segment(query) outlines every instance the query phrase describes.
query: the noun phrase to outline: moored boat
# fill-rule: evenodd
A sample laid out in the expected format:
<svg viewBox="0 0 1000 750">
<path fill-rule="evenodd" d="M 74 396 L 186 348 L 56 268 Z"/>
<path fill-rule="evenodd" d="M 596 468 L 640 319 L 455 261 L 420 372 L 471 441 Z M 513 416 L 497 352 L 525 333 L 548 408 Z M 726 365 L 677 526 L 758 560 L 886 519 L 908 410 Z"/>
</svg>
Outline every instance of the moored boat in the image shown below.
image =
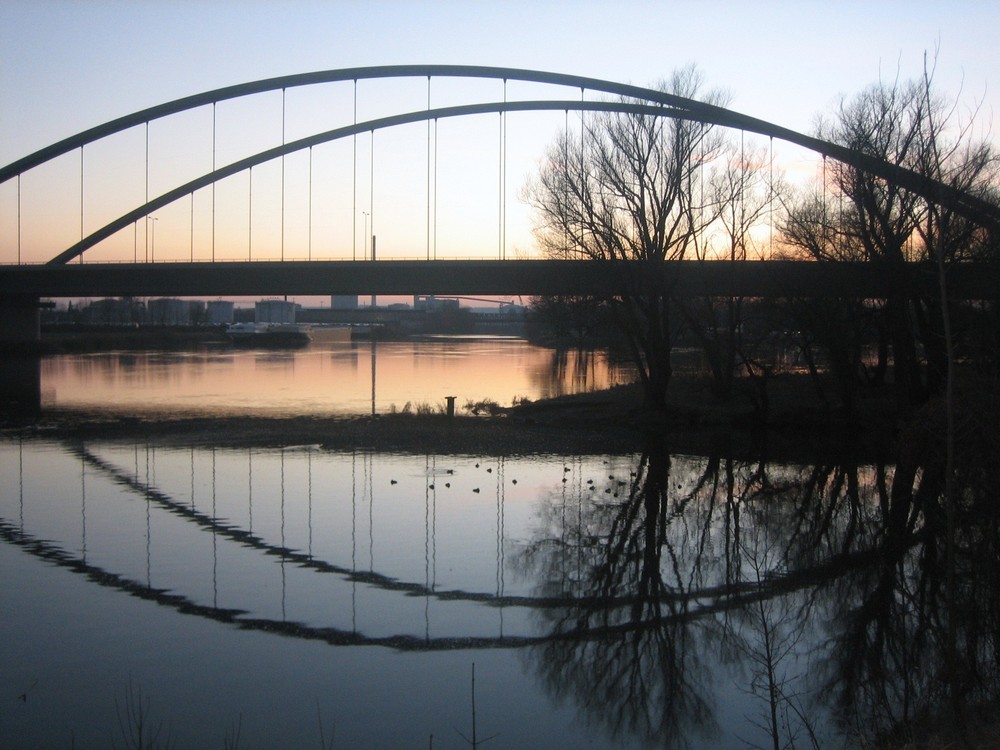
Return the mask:
<svg viewBox="0 0 1000 750">
<path fill-rule="evenodd" d="M 236 323 L 227 327 L 226 334 L 234 346 L 254 348 L 258 347 L 267 348 L 295 348 L 307 345 L 311 338 L 307 327 L 294 324 Z"/>
</svg>

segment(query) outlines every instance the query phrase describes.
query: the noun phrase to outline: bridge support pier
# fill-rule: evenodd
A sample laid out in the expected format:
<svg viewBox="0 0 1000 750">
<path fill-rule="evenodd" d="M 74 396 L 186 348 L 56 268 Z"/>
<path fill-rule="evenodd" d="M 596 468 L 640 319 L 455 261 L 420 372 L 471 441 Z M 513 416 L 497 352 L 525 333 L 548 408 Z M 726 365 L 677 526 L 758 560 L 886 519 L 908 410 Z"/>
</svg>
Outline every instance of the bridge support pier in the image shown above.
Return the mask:
<svg viewBox="0 0 1000 750">
<path fill-rule="evenodd" d="M 5 353 L 13 351 L 21 352 L 37 350 L 40 337 L 40 300 L 36 295 L 0 295 L 0 348 Z"/>
<path fill-rule="evenodd" d="M 40 361 L 40 314 L 39 297 L 31 295 L 0 295 L 0 367 L 4 375 L 0 380 L 0 418 L 29 419 L 36 418 L 41 412 Z"/>
</svg>

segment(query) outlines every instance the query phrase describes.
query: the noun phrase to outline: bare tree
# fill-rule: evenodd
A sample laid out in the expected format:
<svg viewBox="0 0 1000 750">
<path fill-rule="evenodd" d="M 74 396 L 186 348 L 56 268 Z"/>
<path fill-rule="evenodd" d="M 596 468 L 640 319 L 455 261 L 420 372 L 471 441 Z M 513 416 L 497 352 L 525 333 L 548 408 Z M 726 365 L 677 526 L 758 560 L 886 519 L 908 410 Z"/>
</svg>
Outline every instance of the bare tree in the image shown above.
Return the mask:
<svg viewBox="0 0 1000 750">
<path fill-rule="evenodd" d="M 851 415 L 856 403 L 858 387 L 864 383 L 882 385 L 889 362 L 889 343 L 883 305 L 856 299 L 792 299 L 784 300 L 782 311 L 800 332 L 797 341 L 822 401 L 829 404 L 817 366 L 818 355 L 822 354 L 834 381 L 843 411 Z M 851 210 L 839 198 L 832 200 L 821 190 L 802 198 L 788 210 L 781 227 L 784 247 L 821 262 L 858 262 L 866 260 L 865 249 L 855 233 L 851 232 Z M 866 347 L 876 343 L 877 359 L 873 368 L 866 366 Z"/>
<path fill-rule="evenodd" d="M 695 240 L 718 216 L 717 199 L 712 191 L 700 189 L 705 175 L 702 165 L 715 159 L 725 142 L 717 129 L 691 121 L 623 112 L 588 115 L 578 137 L 566 131 L 554 142 L 536 179 L 527 186 L 524 196 L 537 213 L 536 235 L 550 256 L 584 258 L 609 263 L 609 273 L 624 273 L 621 261 L 640 261 L 643 271 L 622 278 L 627 291 L 612 304 L 625 342 L 636 364 L 649 406 L 662 407 L 672 373 L 670 357 L 674 335 L 669 297 L 673 282 L 663 262 L 682 259 L 693 253 Z M 691 67 L 680 70 L 659 88 L 672 94 L 696 98 L 702 87 L 701 75 Z M 724 104 L 722 95 L 713 92 L 702 98 L 714 104 Z"/>
<path fill-rule="evenodd" d="M 868 263 L 881 277 L 887 293 L 880 306 L 856 307 L 851 318 L 869 327 L 865 319 L 871 317 L 879 339 L 879 364 L 874 379 L 880 382 L 890 351 L 899 410 L 904 414 L 941 390 L 948 362 L 942 321 L 949 318 L 940 298 L 914 286 L 905 264 L 925 261 L 930 268 L 985 255 L 991 241 L 987 230 L 953 211 L 943 196 L 937 201 L 918 196 L 899 185 L 841 162 L 823 161 L 823 180 L 817 191 L 791 208 L 783 228 L 784 241 L 807 255 L 824 262 L 857 261 Z M 989 144 L 973 135 L 972 122 L 958 123 L 956 106 L 933 92 L 932 70 L 921 81 L 879 83 L 842 102 L 832 121 L 820 125 L 818 136 L 864 154 L 907 169 L 978 198 L 995 201 L 997 192 L 997 154 Z M 840 386 L 845 390 L 867 371 L 861 361 L 840 363 Z M 863 350 L 850 346 L 857 355 Z"/>
<path fill-rule="evenodd" d="M 764 149 L 746 143 L 742 133 L 740 139 L 726 144 L 727 159 L 724 166 L 713 172 L 707 189 L 713 192 L 712 205 L 717 215 L 714 228 L 694 238 L 694 255 L 699 260 L 727 261 L 734 262 L 763 257 L 764 246 L 754 238 L 753 230 L 766 221 L 775 195 L 783 191 L 780 178 L 776 183 L 764 168 L 767 159 Z M 676 301 L 692 337 L 697 341 L 705 356 L 715 396 L 727 400 L 732 394 L 734 378 L 739 367 L 747 362 L 744 335 L 744 299 L 740 297 L 705 297 Z"/>
</svg>

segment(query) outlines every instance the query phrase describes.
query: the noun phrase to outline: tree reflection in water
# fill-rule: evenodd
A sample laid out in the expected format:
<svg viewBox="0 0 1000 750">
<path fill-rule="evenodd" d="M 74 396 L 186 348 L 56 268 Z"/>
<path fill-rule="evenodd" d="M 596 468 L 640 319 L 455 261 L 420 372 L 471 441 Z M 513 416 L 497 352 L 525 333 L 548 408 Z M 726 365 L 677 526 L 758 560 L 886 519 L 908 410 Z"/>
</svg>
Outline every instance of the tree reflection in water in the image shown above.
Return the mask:
<svg viewBox="0 0 1000 750">
<path fill-rule="evenodd" d="M 972 462 L 958 472 L 959 497 L 955 517 L 955 585 L 949 587 L 943 458 L 927 444 L 912 439 L 895 466 L 858 464 L 849 460 L 807 467 L 713 457 L 700 460 L 671 456 L 664 445 L 653 445 L 638 459 L 631 477 L 569 488 L 546 503 L 542 527 L 517 556 L 517 564 L 539 582 L 540 594 L 567 602 L 566 606 L 538 611 L 550 639 L 527 654 L 554 696 L 575 701 L 589 721 L 607 726 L 616 736 L 633 735 L 662 746 L 698 744 L 697 737 L 734 730 L 723 725 L 715 664 L 724 663 L 759 710 L 747 718 L 761 729 L 769 747 L 817 746 L 826 730 L 829 746 L 868 744 L 929 715 L 961 720 L 964 712 L 997 697 L 1000 624 L 1000 519 L 994 499 L 998 461 Z"/>
</svg>

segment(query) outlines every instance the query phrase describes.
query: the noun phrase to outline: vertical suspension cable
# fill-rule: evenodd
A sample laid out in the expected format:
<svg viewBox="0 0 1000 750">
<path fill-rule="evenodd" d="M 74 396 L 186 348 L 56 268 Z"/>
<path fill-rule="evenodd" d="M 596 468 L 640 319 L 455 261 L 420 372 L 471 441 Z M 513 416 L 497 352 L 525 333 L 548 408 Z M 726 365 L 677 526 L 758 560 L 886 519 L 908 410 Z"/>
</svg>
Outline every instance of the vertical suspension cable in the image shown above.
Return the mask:
<svg viewBox="0 0 1000 750">
<path fill-rule="evenodd" d="M 704 193 L 705 183 L 704 175 L 706 158 L 706 124 L 701 122 L 700 126 L 699 147 L 700 151 L 698 180 L 699 198 L 699 209 L 698 214 L 699 220 L 699 224 L 703 229 L 705 224 L 704 218 L 705 210 L 705 197 Z M 705 253 L 704 247 L 708 242 L 701 242 L 702 249 L 702 253 Z"/>
<path fill-rule="evenodd" d="M 770 135 L 769 177 L 769 234 L 768 259 L 773 259 L 773 233 L 774 211 L 774 189 L 773 174 L 774 138 Z"/>
<path fill-rule="evenodd" d="M 372 240 L 371 256 L 369 259 L 374 261 L 374 251 L 375 253 L 374 240 L 375 235 L 374 226 L 374 128 L 369 135 L 371 135 L 370 146 L 370 182 L 369 209 L 370 219 L 369 234 Z"/>
<path fill-rule="evenodd" d="M 84 146 L 81 145 L 80 150 L 80 239 L 83 240 L 84 236 L 84 152 Z M 83 254 L 81 252 L 80 259 L 82 263 Z"/>
<path fill-rule="evenodd" d="M 739 228 L 740 254 L 742 259 L 746 260 L 746 236 L 747 232 L 746 223 L 746 181 L 747 177 L 746 170 L 745 143 L 745 131 L 741 129 L 740 166 L 740 205 Z"/>
<path fill-rule="evenodd" d="M 845 192 L 841 186 L 842 182 L 838 181 L 836 170 L 837 166 L 835 163 L 834 168 L 833 180 L 837 183 L 837 199 L 838 205 L 837 226 L 843 229 L 844 225 L 843 221 L 845 216 L 844 202 L 845 198 Z M 908 240 L 912 242 L 912 234 L 908 236 Z"/>
<path fill-rule="evenodd" d="M 503 117 L 503 147 L 502 151 L 503 167 L 503 191 L 502 195 L 503 199 L 502 208 L 503 248 L 503 259 L 506 260 L 506 198 L 507 174 L 506 170 L 507 166 L 507 114 L 505 110 Z M 503 97 L 505 105 L 507 101 L 507 81 L 505 78 Z"/>
<path fill-rule="evenodd" d="M 281 158 L 281 219 L 280 223 L 281 231 L 280 249 L 282 262 L 285 258 L 285 162 L 286 160 L 284 152 Z M 282 87 L 282 118 L 281 129 L 282 145 L 285 145 L 286 135 L 286 89 Z"/>
<path fill-rule="evenodd" d="M 438 121 L 436 117 L 434 120 L 434 179 L 433 190 L 434 194 L 433 223 L 433 243 L 434 249 L 432 258 L 437 259 L 437 242 L 438 190 Z"/>
<path fill-rule="evenodd" d="M 211 251 L 211 258 L 214 263 L 215 259 L 216 221 L 216 182 L 212 181 L 212 228 Z M 217 116 L 217 102 L 213 102 L 212 119 L 212 171 L 215 172 L 217 155 L 216 149 L 217 141 L 216 114 Z"/>
<path fill-rule="evenodd" d="M 149 121 L 147 120 L 145 124 L 145 205 L 149 203 Z M 145 245 L 145 262 L 149 261 L 149 219 L 147 214 L 144 221 Z"/>
<path fill-rule="evenodd" d="M 190 228 L 190 262 L 193 262 L 194 232 L 194 191 L 190 195 L 190 203 L 191 207 L 190 212 L 191 219 Z"/>
<path fill-rule="evenodd" d="M 357 213 L 357 132 L 352 136 L 353 142 L 353 195 L 352 218 L 352 260 L 356 260 L 356 227 L 357 223 L 356 219 Z M 353 121 L 357 125 L 357 79 L 354 79 L 354 88 Z"/>
<path fill-rule="evenodd" d="M 502 204 L 503 182 L 503 112 L 501 108 L 499 115 L 498 146 L 497 156 L 498 160 L 498 173 L 497 214 L 498 222 L 497 226 L 498 254 L 498 260 L 502 258 L 503 243 L 502 232 Z"/>
<path fill-rule="evenodd" d="M 137 219 L 134 223 L 134 239 L 133 258 L 133 262 L 136 263 L 137 261 L 137 224 L 138 222 Z"/>
<path fill-rule="evenodd" d="M 580 192 L 583 193 L 585 188 L 583 184 L 586 179 L 585 156 L 585 110 L 581 108 L 580 115 L 581 126 L 580 135 L 580 181 L 581 185 Z M 584 226 L 582 220 L 580 223 L 580 235 L 577 239 L 578 247 L 582 249 L 584 244 L 584 236 L 583 238 Z M 585 89 L 581 86 L 581 103 L 585 102 Z"/>
<path fill-rule="evenodd" d="M 426 259 L 430 261 L 431 233 L 431 122 L 429 118 L 427 121 L 427 144 L 426 177 L 427 181 L 426 196 Z M 430 111 L 431 107 L 431 76 L 427 76 L 427 110 Z"/>
<path fill-rule="evenodd" d="M 822 196 L 822 205 L 824 221 L 826 220 L 827 196 L 827 179 L 826 168 L 827 164 L 825 153 L 822 157 L 822 170 L 821 181 L 823 193 Z"/>
<path fill-rule="evenodd" d="M 308 231 L 307 244 L 308 260 L 312 260 L 312 221 L 313 201 L 312 197 L 313 191 L 313 147 L 310 146 L 308 152 L 309 163 L 308 172 Z"/>
<path fill-rule="evenodd" d="M 18 172 L 16 185 L 17 191 L 17 262 L 19 266 L 21 263 L 21 174 Z"/>
<path fill-rule="evenodd" d="M 822 235 L 824 250 L 825 253 L 828 248 L 826 247 L 828 240 L 828 231 L 829 223 L 827 215 L 827 176 L 826 172 L 827 160 L 825 153 L 822 158 L 822 222 Z"/>
<path fill-rule="evenodd" d="M 248 261 L 252 260 L 252 176 L 252 171 L 253 167 L 251 166 L 248 171 L 249 178 L 248 197 Z"/>
<path fill-rule="evenodd" d="M 498 168 L 498 256 L 500 260 L 505 259 L 505 209 L 506 173 L 506 112 L 501 108 L 500 115 L 498 154 L 499 163 Z M 503 101 L 506 105 L 507 93 L 507 80 L 503 79 Z"/>
<path fill-rule="evenodd" d="M 569 139 L 568 108 L 564 112 L 564 135 L 563 146 L 564 192 L 563 251 L 564 259 L 569 258 L 569 223 L 570 217 L 569 208 L 570 204 L 569 187 Z"/>
</svg>

